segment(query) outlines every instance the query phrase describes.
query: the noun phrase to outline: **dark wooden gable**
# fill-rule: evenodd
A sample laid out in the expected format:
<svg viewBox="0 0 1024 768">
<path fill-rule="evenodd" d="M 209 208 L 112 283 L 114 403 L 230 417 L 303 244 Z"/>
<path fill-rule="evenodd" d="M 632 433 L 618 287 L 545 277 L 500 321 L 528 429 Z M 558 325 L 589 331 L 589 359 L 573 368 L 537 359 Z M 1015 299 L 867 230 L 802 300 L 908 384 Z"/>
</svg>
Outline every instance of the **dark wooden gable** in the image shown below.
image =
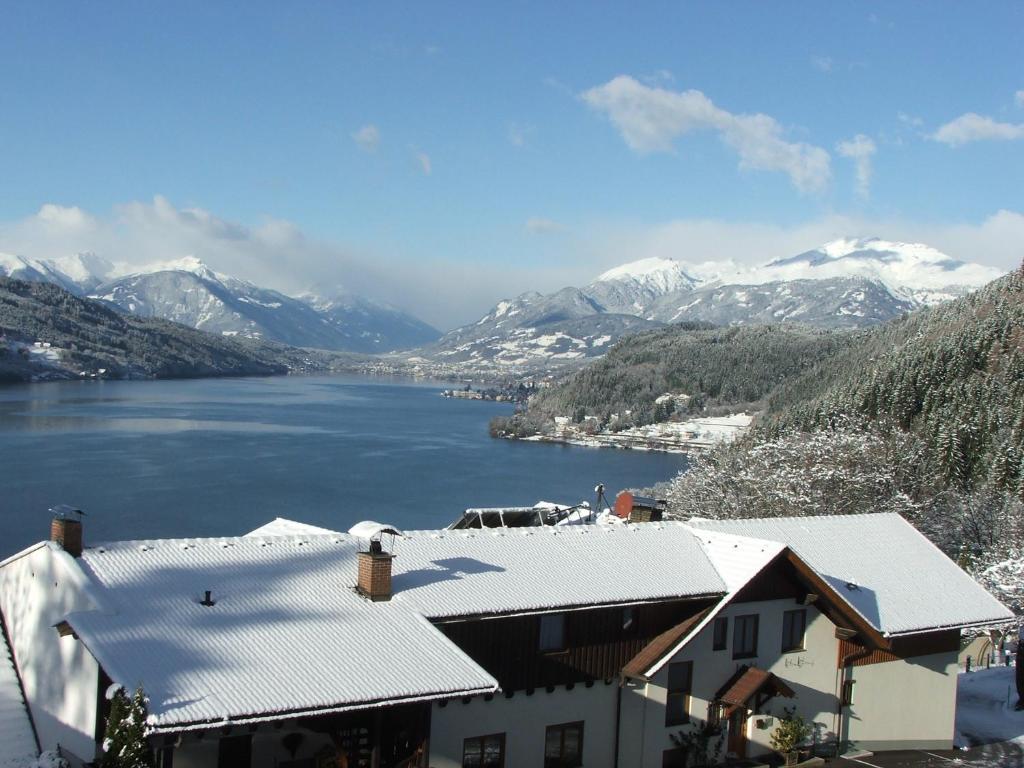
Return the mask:
<svg viewBox="0 0 1024 768">
<path fill-rule="evenodd" d="M 437 627 L 476 662 L 494 676 L 506 692 L 616 678 L 624 666 L 657 636 L 702 611 L 715 602 L 717 598 L 679 600 L 631 606 L 633 622 L 629 628 L 625 626 L 624 606 L 602 607 L 565 612 L 565 650 L 546 653 L 539 650 L 540 614 L 439 623 Z"/>
</svg>

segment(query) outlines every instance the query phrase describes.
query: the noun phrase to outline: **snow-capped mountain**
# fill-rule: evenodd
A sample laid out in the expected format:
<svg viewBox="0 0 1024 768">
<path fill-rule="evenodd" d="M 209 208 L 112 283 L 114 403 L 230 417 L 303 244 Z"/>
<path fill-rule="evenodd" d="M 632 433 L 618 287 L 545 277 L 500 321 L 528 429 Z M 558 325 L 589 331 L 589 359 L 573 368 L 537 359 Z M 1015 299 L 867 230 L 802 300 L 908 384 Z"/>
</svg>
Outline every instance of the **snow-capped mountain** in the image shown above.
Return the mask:
<svg viewBox="0 0 1024 768">
<path fill-rule="evenodd" d="M 692 321 L 710 322 L 716 325 L 761 324 L 792 322 L 828 328 L 859 327 L 879 324 L 915 308 L 913 302 L 893 294 L 878 282 L 856 277 L 839 277 L 816 280 L 808 279 L 770 282 L 756 285 L 710 285 L 682 294 L 675 293 L 665 296 L 647 309 L 648 317 L 668 323 Z"/>
<path fill-rule="evenodd" d="M 516 367 L 524 367 L 548 363 L 567 363 L 601 355 L 622 335 L 661 325 L 630 314 L 609 313 L 593 298 L 578 288 L 566 288 L 547 296 L 534 292 L 523 294 L 514 299 L 500 302 L 478 321 L 449 332 L 434 344 L 422 350 L 423 354 L 443 362 Z"/>
<path fill-rule="evenodd" d="M 796 322 L 823 327 L 861 327 L 880 324 L 918 307 L 954 298 L 990 282 L 1001 274 L 998 269 L 956 260 L 926 245 L 879 240 L 881 239 L 839 239 L 807 252 L 755 266 L 739 266 L 732 262 L 689 263 L 661 258 L 642 259 L 606 271 L 583 289 L 566 288 L 547 296 L 532 292 L 500 303 L 478 321 L 448 333 L 423 353 L 436 359 L 516 365 L 573 360 L 601 355 L 623 334 L 667 323 L 699 321 L 722 325 Z"/>
<path fill-rule="evenodd" d="M 81 253 L 55 260 L 38 260 L 0 254 L 0 274 L 23 280 L 54 283 L 80 296 L 102 300 L 124 311 L 144 317 L 158 317 L 217 334 L 261 338 L 295 346 L 372 353 L 411 348 L 438 338 L 438 332 L 418 319 L 399 310 L 353 296 L 317 301 L 294 298 L 215 271 L 195 257 L 189 257 L 137 267 L 114 264 L 91 253 Z"/>
<path fill-rule="evenodd" d="M 587 295 L 597 301 L 606 311 L 629 314 L 642 314 L 655 300 L 667 294 L 690 290 L 705 282 L 692 274 L 678 261 L 656 257 L 636 261 L 608 270 L 597 277 L 595 281 L 583 289 Z"/>
<path fill-rule="evenodd" d="M 888 241 L 875 238 L 849 238 L 836 240 L 804 253 L 746 268 L 725 263 L 717 272 L 710 263 L 690 272 L 702 275 L 705 285 L 664 295 L 647 308 L 644 316 L 665 322 L 694 319 L 724 324 L 762 323 L 788 320 L 826 326 L 860 326 L 881 323 L 912 309 L 961 296 L 1001 276 L 999 269 L 953 259 L 928 245 Z"/>
</svg>

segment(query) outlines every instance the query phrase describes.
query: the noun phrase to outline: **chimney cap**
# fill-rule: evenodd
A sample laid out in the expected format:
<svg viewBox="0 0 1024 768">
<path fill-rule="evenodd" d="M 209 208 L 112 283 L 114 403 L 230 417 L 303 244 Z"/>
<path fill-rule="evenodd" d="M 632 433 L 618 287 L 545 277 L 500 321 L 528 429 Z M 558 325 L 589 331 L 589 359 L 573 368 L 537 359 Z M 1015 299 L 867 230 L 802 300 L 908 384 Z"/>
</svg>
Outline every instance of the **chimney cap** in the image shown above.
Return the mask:
<svg viewBox="0 0 1024 768">
<path fill-rule="evenodd" d="M 386 533 L 399 538 L 405 538 L 402 531 L 390 525 L 378 523 L 374 521 L 363 521 L 354 525 L 349 529 L 348 533 L 353 536 L 361 539 L 370 540 L 379 540 L 382 535 Z"/>
<path fill-rule="evenodd" d="M 83 516 L 87 513 L 80 509 L 66 504 L 59 504 L 50 508 L 49 510 L 56 519 L 73 519 L 72 516 Z"/>
</svg>

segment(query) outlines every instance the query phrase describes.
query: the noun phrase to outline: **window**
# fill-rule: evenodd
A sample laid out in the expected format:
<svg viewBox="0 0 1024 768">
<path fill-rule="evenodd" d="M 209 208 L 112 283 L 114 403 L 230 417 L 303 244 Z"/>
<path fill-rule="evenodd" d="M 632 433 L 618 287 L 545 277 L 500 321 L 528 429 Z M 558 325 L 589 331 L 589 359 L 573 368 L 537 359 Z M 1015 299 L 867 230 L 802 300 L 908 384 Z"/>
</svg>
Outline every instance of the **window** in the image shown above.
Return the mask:
<svg viewBox="0 0 1024 768">
<path fill-rule="evenodd" d="M 849 679 L 851 680 L 846 680 L 842 683 L 841 694 L 841 706 L 851 706 L 853 703 L 853 693 L 855 680 Z"/>
<path fill-rule="evenodd" d="M 668 664 L 668 688 L 666 704 L 666 715 L 665 726 L 671 726 L 689 723 L 689 713 L 690 695 L 692 687 L 693 661 Z"/>
<path fill-rule="evenodd" d="M 713 651 L 723 650 L 727 647 L 728 621 L 728 617 L 719 617 L 715 619 L 713 626 Z"/>
<path fill-rule="evenodd" d="M 504 764 L 505 744 L 505 733 L 469 738 L 464 740 L 463 759 L 462 764 L 463 768 L 503 768 Z"/>
<path fill-rule="evenodd" d="M 539 650 L 544 652 L 565 651 L 565 614 L 548 614 L 540 616 Z"/>
<path fill-rule="evenodd" d="M 782 652 L 804 650 L 804 643 L 806 623 L 806 609 L 785 611 L 783 617 Z"/>
<path fill-rule="evenodd" d="M 636 610 L 632 607 L 626 607 L 622 609 L 622 628 L 623 634 L 633 634 L 637 631 L 638 625 Z"/>
<path fill-rule="evenodd" d="M 754 657 L 757 655 L 758 615 L 735 616 L 733 631 L 733 659 Z"/>
<path fill-rule="evenodd" d="M 578 768 L 582 765 L 583 721 L 559 725 L 549 726 L 546 730 L 544 768 Z"/>
</svg>

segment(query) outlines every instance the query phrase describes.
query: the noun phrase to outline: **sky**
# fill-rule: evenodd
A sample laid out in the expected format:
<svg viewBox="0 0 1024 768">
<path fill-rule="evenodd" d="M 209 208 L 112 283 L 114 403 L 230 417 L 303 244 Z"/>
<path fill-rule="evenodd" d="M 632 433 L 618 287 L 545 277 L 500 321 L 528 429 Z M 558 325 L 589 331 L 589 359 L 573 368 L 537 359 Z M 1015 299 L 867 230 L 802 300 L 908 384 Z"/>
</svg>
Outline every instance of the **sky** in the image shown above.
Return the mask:
<svg viewBox="0 0 1024 768">
<path fill-rule="evenodd" d="M 798 253 L 843 235 L 926 242 L 960 259 L 1011 269 L 1024 259 L 1024 8 L 1020 2 L 648 3 L 326 3 L 300 2 L 2 3 L 0 14 L 0 252 L 47 259 L 82 251 L 139 264 L 194 255 L 216 269 L 288 292 L 342 288 L 391 302 L 444 329 L 471 321 L 502 297 L 587 283 L 610 266 L 653 255 L 695 262 L 724 259 L 751 264 Z"/>
</svg>

